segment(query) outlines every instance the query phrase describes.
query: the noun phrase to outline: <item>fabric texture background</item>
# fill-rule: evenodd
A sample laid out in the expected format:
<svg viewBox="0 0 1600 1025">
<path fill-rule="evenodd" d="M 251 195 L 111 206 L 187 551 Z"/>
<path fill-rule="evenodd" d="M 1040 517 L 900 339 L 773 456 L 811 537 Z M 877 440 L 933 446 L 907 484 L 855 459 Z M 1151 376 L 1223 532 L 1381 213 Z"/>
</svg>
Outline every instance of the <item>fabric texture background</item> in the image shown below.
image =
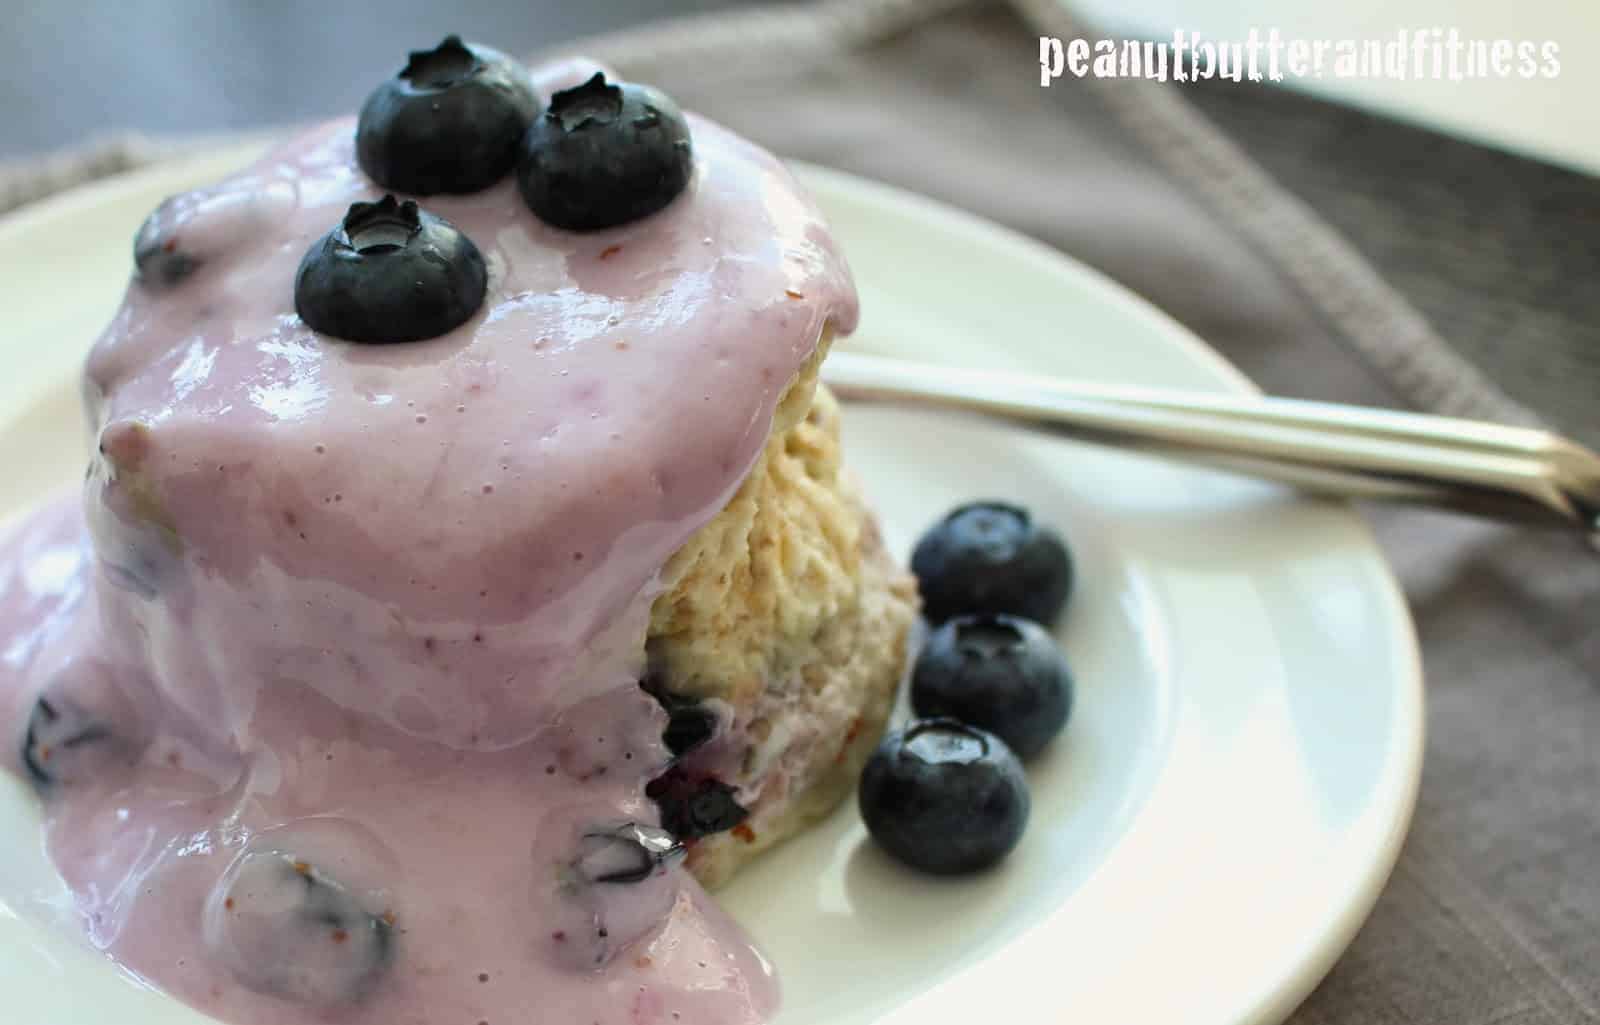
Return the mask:
<svg viewBox="0 0 1600 1025">
<path fill-rule="evenodd" d="M 1038 87 L 1037 35 L 1084 35 L 1053 0 L 828 0 L 681 20 L 562 48 L 599 56 L 777 151 L 924 192 L 1042 239 L 1107 273 L 1168 310 L 1271 392 L 1554 426 L 1600 445 L 1600 181 L 1274 89 L 1227 82 L 1185 86 L 1086 79 Z M 1600 1022 L 1600 637 L 1600 562 L 1572 539 L 1416 511 L 1374 508 L 1369 515 L 1412 603 L 1428 675 L 1428 747 L 1417 816 L 1394 877 L 1350 950 L 1290 1020 L 1297 1025 L 1555 1025 Z M 0 211 L 199 145 L 129 139 L 0 170 Z"/>
</svg>

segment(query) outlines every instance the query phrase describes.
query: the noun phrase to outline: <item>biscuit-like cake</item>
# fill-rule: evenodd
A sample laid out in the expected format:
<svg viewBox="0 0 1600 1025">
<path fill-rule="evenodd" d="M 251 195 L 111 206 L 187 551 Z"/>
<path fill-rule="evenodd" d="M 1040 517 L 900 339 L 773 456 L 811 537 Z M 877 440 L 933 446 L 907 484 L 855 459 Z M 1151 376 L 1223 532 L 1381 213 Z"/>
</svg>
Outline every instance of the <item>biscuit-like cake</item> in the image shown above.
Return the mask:
<svg viewBox="0 0 1600 1025">
<path fill-rule="evenodd" d="M 672 557 L 662 575 L 671 588 L 654 602 L 648 643 L 652 685 L 660 688 L 670 708 L 686 699 L 726 707 L 709 742 L 689 752 L 654 788 L 664 794 L 702 793 L 722 785 L 748 817 L 693 842 L 688 853 L 688 868 L 710 887 L 727 880 L 743 861 L 827 814 L 852 786 L 885 725 L 906 656 L 907 635 L 916 607 L 915 581 L 891 560 L 855 483 L 841 464 L 838 405 L 825 388 L 814 385 L 821 350 L 801 371 L 778 409 L 772 435 L 751 473 L 729 504 Z"/>
<path fill-rule="evenodd" d="M 916 599 L 841 463 L 837 405 L 816 380 L 830 339 L 855 327 L 857 303 L 848 271 L 816 209 L 778 161 L 728 131 L 690 114 L 694 160 L 680 194 L 656 212 L 602 230 L 566 231 L 530 213 L 526 179 L 398 203 L 364 173 L 350 119 L 313 129 L 222 184 L 167 200 L 139 232 L 139 274 L 87 362 L 83 391 L 94 442 L 83 492 L 27 519 L 0 549 L 0 717 L 11 767 L 41 793 L 49 849 L 93 943 L 138 975 L 224 1021 L 250 1023 L 570 1022 L 753 1025 L 775 1006 L 770 967 L 704 893 L 751 856 L 827 813 L 845 792 L 882 729 L 901 670 Z M 314 328 L 306 271 L 324 237 L 364 256 L 412 243 L 358 235 L 373 228 L 447 240 L 419 256 L 417 294 L 442 260 L 481 256 L 481 301 L 441 334 L 417 327 L 451 311 L 411 306 L 405 344 L 361 344 Z M 540 103 L 594 71 L 570 64 L 533 72 Z"/>
</svg>

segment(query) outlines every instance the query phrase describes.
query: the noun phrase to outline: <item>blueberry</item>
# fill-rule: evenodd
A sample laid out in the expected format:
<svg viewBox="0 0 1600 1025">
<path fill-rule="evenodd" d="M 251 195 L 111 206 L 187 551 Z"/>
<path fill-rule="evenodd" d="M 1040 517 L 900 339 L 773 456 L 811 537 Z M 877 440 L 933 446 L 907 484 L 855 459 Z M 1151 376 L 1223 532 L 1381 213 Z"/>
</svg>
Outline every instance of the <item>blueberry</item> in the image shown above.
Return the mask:
<svg viewBox="0 0 1600 1025">
<path fill-rule="evenodd" d="M 734 787 L 713 778 L 696 778 L 678 768 L 673 768 L 647 785 L 646 794 L 658 804 L 663 827 L 680 839 L 687 840 L 729 830 L 740 824 L 748 815 L 748 811 L 737 803 Z"/>
<path fill-rule="evenodd" d="M 376 203 L 360 202 L 351 205 L 341 224 L 311 246 L 300 263 L 295 282 L 295 309 L 305 323 L 318 332 L 355 342 L 384 343 L 414 341 L 443 335 L 475 315 L 486 294 L 487 273 L 483 257 L 472 241 L 448 222 L 419 209 L 414 201 L 397 202 L 391 194 Z"/>
<path fill-rule="evenodd" d="M 935 625 L 962 613 L 1007 613 L 1050 625 L 1056 621 L 1070 593 L 1074 576 L 1072 559 L 1062 538 L 1053 529 L 1035 524 L 1027 510 L 1000 502 L 977 502 L 958 507 L 920 539 L 912 555 L 911 567 L 918 580 L 927 619 Z"/>
<path fill-rule="evenodd" d="M 81 781 L 95 774 L 117 746 L 115 735 L 108 725 L 86 712 L 70 699 L 53 699 L 41 696 L 36 701 L 29 719 L 22 749 L 22 760 L 32 780 L 40 789 Z"/>
<path fill-rule="evenodd" d="M 516 163 L 520 141 L 538 112 L 539 100 L 526 69 L 501 52 L 450 36 L 432 50 L 412 52 L 404 69 L 376 89 L 363 104 L 357 128 L 357 157 L 364 172 L 385 189 L 420 195 L 475 192 L 500 180 Z"/>
<path fill-rule="evenodd" d="M 954 617 L 932 632 L 915 663 L 911 683 L 911 705 L 918 716 L 947 716 L 995 733 L 1023 760 L 1033 757 L 1061 731 L 1069 717 L 1073 696 L 1073 680 L 1064 656 L 1050 635 L 1035 622 L 1004 615 L 980 615 Z"/>
<path fill-rule="evenodd" d="M 577 848 L 556 871 L 556 900 L 546 906 L 548 913 L 541 915 L 540 925 L 549 930 L 546 949 L 557 963 L 586 972 L 607 963 L 624 950 L 657 932 L 670 914 L 684 881 L 682 874 L 666 871 L 686 855 L 685 847 L 664 828 L 629 822 L 589 827 L 576 838 Z"/>
<path fill-rule="evenodd" d="M 885 738 L 869 758 L 859 783 L 859 805 L 867 829 L 880 846 L 900 861 L 929 873 L 954 874 L 976 871 L 998 862 L 1015 847 L 1025 829 L 1030 809 L 1029 791 L 1020 763 L 1004 742 L 990 733 L 952 719 L 919 720 Z"/>
<path fill-rule="evenodd" d="M 546 113 L 535 120 L 523 141 L 518 173 L 519 188 L 528 207 L 545 222 L 560 228 L 578 231 L 603 229 L 636 220 L 661 210 L 683 191 L 689 181 L 693 160 L 688 123 L 674 102 L 656 88 L 630 83 L 608 83 L 603 72 L 597 72 L 584 84 L 555 94 Z"/>
<path fill-rule="evenodd" d="M 173 287 L 191 275 L 201 264 L 200 259 L 182 247 L 176 229 L 175 197 L 168 197 L 143 222 L 134 239 L 134 257 L 138 281 L 149 289 L 162 290 Z"/>
<path fill-rule="evenodd" d="M 618 827 L 586 833 L 581 840 L 579 853 L 572 866 L 575 875 L 587 884 L 629 884 L 641 882 L 657 872 L 682 859 L 686 852 L 682 844 L 667 830 L 636 823 L 628 823 Z"/>
<path fill-rule="evenodd" d="M 713 737 L 720 723 L 716 713 L 697 699 L 676 694 L 666 689 L 658 673 L 652 673 L 641 681 L 641 687 L 654 698 L 669 713 L 669 721 L 661 739 L 674 757 L 680 757 L 701 746 Z"/>
<path fill-rule="evenodd" d="M 134 237 L 135 284 L 147 292 L 160 292 L 174 288 L 217 261 L 224 261 L 262 242 L 299 202 L 293 184 L 273 171 L 261 175 L 247 174 L 207 188 L 166 197 L 147 217 Z"/>
<path fill-rule="evenodd" d="M 322 1008 L 358 1002 L 370 994 L 389 969 L 395 957 L 395 932 L 387 916 L 372 913 L 346 888 L 303 860 L 278 850 L 254 850 L 241 855 L 220 882 L 207 905 L 207 939 L 241 984 L 251 989 Z"/>
<path fill-rule="evenodd" d="M 715 734 L 719 721 L 716 714 L 699 702 L 680 698 L 668 706 L 669 722 L 663 734 L 663 740 L 671 754 L 679 757 L 703 745 Z"/>
</svg>

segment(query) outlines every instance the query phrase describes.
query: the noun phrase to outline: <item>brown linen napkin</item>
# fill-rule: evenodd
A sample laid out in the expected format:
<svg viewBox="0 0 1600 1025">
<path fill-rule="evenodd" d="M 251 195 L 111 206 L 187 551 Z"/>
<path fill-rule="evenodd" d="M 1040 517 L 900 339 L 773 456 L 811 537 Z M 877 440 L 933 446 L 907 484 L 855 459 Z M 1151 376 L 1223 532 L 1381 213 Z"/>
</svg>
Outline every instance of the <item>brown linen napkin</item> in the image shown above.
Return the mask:
<svg viewBox="0 0 1600 1025">
<path fill-rule="evenodd" d="M 571 47 L 612 62 L 784 154 L 847 169 L 929 194 L 1032 234 L 1107 272 L 1171 312 L 1272 392 L 1555 425 L 1600 443 L 1593 398 L 1600 389 L 1600 182 L 1258 86 L 1223 84 L 1191 89 L 1127 82 L 1037 83 L 1037 35 L 1083 35 L 1051 0 L 831 0 L 689 19 Z M 1297 1025 L 1542 1025 L 1600 1021 L 1600 813 L 1600 634 L 1590 624 L 1600 593 L 1600 561 L 1570 540 L 1418 512 L 1375 510 L 1372 519 L 1412 601 L 1430 683 L 1427 763 L 1414 827 L 1393 879 L 1357 942 L 1291 1020 Z M 0 167 L 0 211 L 172 151 L 137 139 L 40 164 Z M 1311 205 L 1271 178 L 1195 108 L 1205 108 Z M 1451 330 L 1446 345 L 1417 307 Z"/>
</svg>

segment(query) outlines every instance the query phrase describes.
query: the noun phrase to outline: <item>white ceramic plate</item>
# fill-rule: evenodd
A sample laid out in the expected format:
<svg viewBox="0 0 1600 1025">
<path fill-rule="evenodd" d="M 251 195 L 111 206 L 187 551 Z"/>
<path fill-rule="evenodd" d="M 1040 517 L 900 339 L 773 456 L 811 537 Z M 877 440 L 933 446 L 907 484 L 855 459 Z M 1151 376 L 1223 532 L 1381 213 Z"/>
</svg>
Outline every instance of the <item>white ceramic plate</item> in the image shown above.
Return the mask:
<svg viewBox="0 0 1600 1025">
<path fill-rule="evenodd" d="M 1080 564 L 1080 588 L 1060 635 L 1078 672 L 1078 703 L 1066 735 L 1031 768 L 1035 814 L 1022 846 L 1001 869 L 975 879 L 934 881 L 900 869 L 869 844 L 853 807 L 745 871 L 724 898 L 780 966 L 786 995 L 779 1025 L 966 1025 L 990 1019 L 1227 1025 L 1281 1020 L 1322 976 L 1362 922 L 1392 866 L 1411 811 L 1421 763 L 1421 680 L 1412 631 L 1398 590 L 1362 523 L 1343 506 L 1301 500 L 1271 487 L 955 417 L 858 407 L 847 414 L 847 451 L 883 511 L 893 548 L 905 554 L 919 531 L 957 501 L 986 495 L 1019 500 L 1067 530 Z M 804 171 L 851 255 L 866 314 L 854 347 L 946 363 L 1031 370 L 1140 384 L 1242 392 L 1249 384 L 1183 329 L 1125 291 L 1051 250 L 939 205 L 837 173 Z M 222 175 L 250 155 L 237 151 L 120 178 L 55 199 L 0 224 L 0 305 L 10 321 L 0 345 L 0 512 L 11 512 L 80 477 L 83 452 L 75 379 L 83 351 L 113 309 L 128 274 L 132 231 L 163 195 Z M 60 893 L 39 847 L 35 804 L 24 785 L 0 781 L 0 922 L 0 1017 L 25 1025 L 195 1025 L 201 1016 L 130 981 L 62 929 L 40 925 L 38 907 L 16 895 Z"/>
</svg>

